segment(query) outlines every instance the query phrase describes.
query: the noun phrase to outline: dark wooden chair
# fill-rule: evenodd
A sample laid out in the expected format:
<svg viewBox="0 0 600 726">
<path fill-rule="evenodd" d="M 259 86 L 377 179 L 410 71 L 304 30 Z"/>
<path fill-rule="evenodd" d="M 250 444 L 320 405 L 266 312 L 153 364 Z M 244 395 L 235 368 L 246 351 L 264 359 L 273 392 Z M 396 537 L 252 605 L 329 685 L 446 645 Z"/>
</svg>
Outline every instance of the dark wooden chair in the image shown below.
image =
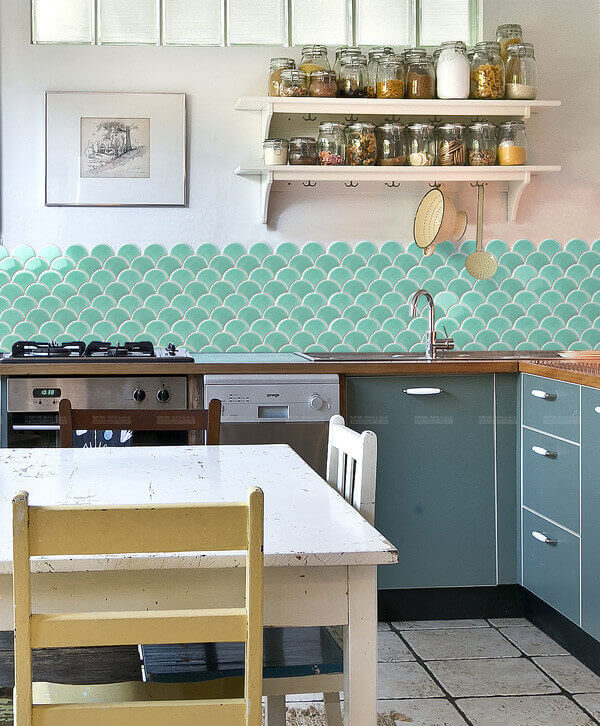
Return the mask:
<svg viewBox="0 0 600 726">
<path fill-rule="evenodd" d="M 149 431 L 187 431 L 189 435 L 195 432 L 204 432 L 204 443 L 210 445 L 218 445 L 220 440 L 221 401 L 214 399 L 210 401 L 208 409 L 143 411 L 115 409 L 73 409 L 69 399 L 61 399 L 59 406 L 60 444 L 61 448 L 73 448 L 73 434 L 75 430 L 112 430 Z"/>
</svg>

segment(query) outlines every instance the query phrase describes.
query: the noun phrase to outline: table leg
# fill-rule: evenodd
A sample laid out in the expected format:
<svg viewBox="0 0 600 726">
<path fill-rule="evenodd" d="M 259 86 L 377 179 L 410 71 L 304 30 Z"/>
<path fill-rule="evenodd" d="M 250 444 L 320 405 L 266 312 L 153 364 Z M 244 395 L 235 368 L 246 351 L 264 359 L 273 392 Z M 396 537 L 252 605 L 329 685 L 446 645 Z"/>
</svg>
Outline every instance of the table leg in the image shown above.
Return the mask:
<svg viewBox="0 0 600 726">
<path fill-rule="evenodd" d="M 344 628 L 344 726 L 376 726 L 377 673 L 377 592 L 376 567 L 364 566 L 350 566 L 348 570 L 348 626 Z"/>
</svg>

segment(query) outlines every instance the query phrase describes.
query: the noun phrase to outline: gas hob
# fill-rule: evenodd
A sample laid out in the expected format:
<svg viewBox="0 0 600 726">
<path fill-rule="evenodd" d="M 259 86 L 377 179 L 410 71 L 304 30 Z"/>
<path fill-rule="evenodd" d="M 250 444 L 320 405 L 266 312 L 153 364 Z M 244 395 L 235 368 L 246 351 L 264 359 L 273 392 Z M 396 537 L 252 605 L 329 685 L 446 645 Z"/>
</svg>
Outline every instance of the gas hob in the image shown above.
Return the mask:
<svg viewBox="0 0 600 726">
<path fill-rule="evenodd" d="M 70 341 L 61 343 L 37 341 L 18 341 L 13 344 L 11 354 L 2 359 L 2 363 L 80 363 L 117 362 L 122 363 L 133 362 L 137 363 L 150 362 L 189 363 L 194 361 L 185 348 L 177 348 L 173 343 L 163 347 L 156 346 L 150 341 L 127 342 L 115 344 L 101 341 L 93 341 L 87 344 L 80 341 Z"/>
</svg>

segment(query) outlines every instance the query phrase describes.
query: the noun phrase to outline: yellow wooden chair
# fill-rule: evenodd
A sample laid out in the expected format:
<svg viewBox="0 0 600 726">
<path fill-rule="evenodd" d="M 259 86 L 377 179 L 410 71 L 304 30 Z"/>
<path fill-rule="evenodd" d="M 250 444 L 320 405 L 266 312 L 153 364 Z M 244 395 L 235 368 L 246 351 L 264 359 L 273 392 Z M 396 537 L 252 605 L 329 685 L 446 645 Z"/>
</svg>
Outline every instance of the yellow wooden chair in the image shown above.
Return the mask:
<svg viewBox="0 0 600 726">
<path fill-rule="evenodd" d="M 263 492 L 256 488 L 249 491 L 247 503 L 119 507 L 57 507 L 29 506 L 27 492 L 20 493 L 13 499 L 13 570 L 15 657 L 14 726 L 163 726 L 171 721 L 179 726 L 260 726 L 262 706 L 263 628 Z M 30 558 L 38 556 L 63 556 L 137 553 L 247 550 L 245 608 L 194 610 L 32 614 Z M 196 700 L 137 701 L 94 704 L 33 704 L 32 673 L 32 648 L 41 648 L 180 643 L 189 642 L 245 642 L 244 694 L 241 698 Z"/>
</svg>

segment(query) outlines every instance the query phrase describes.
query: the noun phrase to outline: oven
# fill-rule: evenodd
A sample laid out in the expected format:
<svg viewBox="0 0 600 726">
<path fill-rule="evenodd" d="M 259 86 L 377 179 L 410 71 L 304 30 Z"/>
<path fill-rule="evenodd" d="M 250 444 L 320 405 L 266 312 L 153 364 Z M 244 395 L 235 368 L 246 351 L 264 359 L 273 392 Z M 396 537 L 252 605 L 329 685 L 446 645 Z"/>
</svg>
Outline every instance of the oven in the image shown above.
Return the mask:
<svg viewBox="0 0 600 726">
<path fill-rule="evenodd" d="M 6 387 L 6 414 L 3 439 L 3 445 L 12 448 L 57 448 L 59 444 L 58 406 L 61 398 L 68 398 L 74 408 L 156 410 L 181 410 L 187 408 L 187 380 L 185 376 L 168 375 L 162 376 L 139 376 L 8 377 Z M 154 432 L 78 432 L 74 445 L 85 446 L 154 445 L 183 444 L 187 443 L 187 431 Z"/>
</svg>

